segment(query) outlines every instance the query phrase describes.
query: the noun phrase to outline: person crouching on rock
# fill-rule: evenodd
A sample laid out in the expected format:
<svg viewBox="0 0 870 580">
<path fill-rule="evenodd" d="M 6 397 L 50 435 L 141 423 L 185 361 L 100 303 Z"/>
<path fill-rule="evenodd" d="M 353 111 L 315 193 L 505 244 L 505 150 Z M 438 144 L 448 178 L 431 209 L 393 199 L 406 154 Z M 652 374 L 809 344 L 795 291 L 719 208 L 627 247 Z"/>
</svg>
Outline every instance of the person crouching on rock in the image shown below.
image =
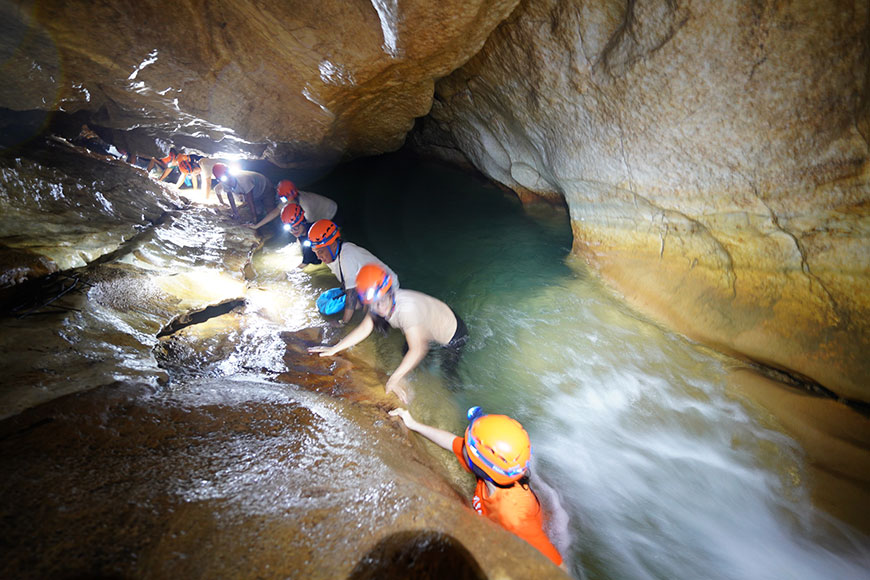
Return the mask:
<svg viewBox="0 0 870 580">
<path fill-rule="evenodd" d="M 356 287 L 359 300 L 370 308 L 363 321 L 334 346 L 319 346 L 310 348 L 308 352 L 318 352 L 323 356 L 331 356 L 355 345 L 369 336 L 378 321 L 384 321 L 394 328 L 400 329 L 404 334 L 408 348 L 401 362 L 387 381 L 385 387 L 387 393 L 394 393 L 407 405 L 409 398 L 405 378 L 426 357 L 431 341 L 443 346 L 442 368 L 448 380 L 453 381 L 462 350 L 468 339 L 468 332 L 464 323 L 446 303 L 417 291 L 396 288 L 391 275 L 378 264 L 371 263 L 363 266 L 356 275 Z"/>
<path fill-rule="evenodd" d="M 251 212 L 251 223 L 257 222 L 259 216 L 264 215 L 273 209 L 275 203 L 274 194 L 275 188 L 265 176 L 257 172 L 241 170 L 231 172 L 226 164 L 216 163 L 212 169 L 212 174 L 220 182 L 215 188 L 215 192 L 221 201 L 221 193 L 226 193 L 234 220 L 240 218 L 236 206 L 234 196 L 238 196 L 245 201 Z M 262 210 L 258 210 L 258 205 Z"/>
<path fill-rule="evenodd" d="M 307 220 L 304 211 L 300 205 L 295 203 L 289 203 L 283 207 L 281 214 L 281 219 L 284 229 L 288 230 L 297 240 L 301 246 L 302 260 L 300 267 L 311 264 L 320 264 L 321 260 L 317 256 L 313 250 L 307 236 L 308 231 L 311 225 Z"/>
<path fill-rule="evenodd" d="M 347 323 L 352 317 L 355 311 L 361 309 L 362 305 L 359 301 L 357 290 L 357 274 L 364 265 L 370 263 L 376 263 L 391 275 L 394 287 L 398 287 L 399 283 L 395 273 L 382 261 L 367 250 L 353 243 L 344 241 L 341 236 L 337 224 L 330 220 L 323 219 L 313 223 L 308 232 L 308 238 L 316 255 L 329 269 L 338 280 L 345 295 L 345 305 L 343 311 L 342 322 Z"/>
<path fill-rule="evenodd" d="M 529 436 L 519 422 L 505 415 L 483 414 L 480 407 L 473 407 L 468 412 L 469 424 L 463 437 L 458 437 L 447 431 L 421 423 L 413 418 L 408 410 L 400 408 L 390 411 L 390 415 L 399 416 L 410 430 L 417 432 L 446 450 L 451 450 L 465 470 L 475 475 L 477 483 L 471 505 L 479 514 L 489 518 L 536 548 L 558 566 L 563 566 L 563 558 L 544 532 L 544 516 L 541 504 L 529 485 L 531 449 Z"/>
<path fill-rule="evenodd" d="M 302 207 L 308 221 L 312 223 L 322 219 L 330 220 L 336 223 L 341 223 L 338 214 L 338 206 L 335 201 L 324 196 L 309 192 L 300 191 L 291 180 L 283 180 L 278 183 L 276 190 L 276 207 L 268 213 L 258 222 L 249 227 L 257 229 L 277 218 L 288 204 L 296 203 Z"/>
</svg>

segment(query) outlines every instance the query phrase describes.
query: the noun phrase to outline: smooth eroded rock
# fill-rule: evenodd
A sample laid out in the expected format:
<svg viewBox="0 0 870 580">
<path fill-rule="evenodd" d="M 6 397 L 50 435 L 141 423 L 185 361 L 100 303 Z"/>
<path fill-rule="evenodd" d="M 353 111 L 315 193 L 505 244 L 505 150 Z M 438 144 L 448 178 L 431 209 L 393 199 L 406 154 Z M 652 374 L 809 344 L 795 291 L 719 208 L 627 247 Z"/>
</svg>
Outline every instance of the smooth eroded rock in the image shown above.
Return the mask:
<svg viewBox="0 0 870 580">
<path fill-rule="evenodd" d="M 698 340 L 818 382 L 844 397 L 869 401 L 870 351 L 870 173 L 868 169 L 868 37 L 867 2 L 718 2 L 669 1 L 592 3 L 579 0 L 551 0 L 523 3 L 492 35 L 481 52 L 459 71 L 439 82 L 429 126 L 424 130 L 442 151 L 452 143 L 486 174 L 521 193 L 564 198 L 570 207 L 575 246 L 629 301 Z"/>
<path fill-rule="evenodd" d="M 0 106 L 19 111 L 37 110 L 90 111 L 92 124 L 118 130 L 112 141 L 154 154 L 154 137 L 209 152 L 236 151 L 259 156 L 267 144 L 272 160 L 288 165 L 398 149 L 416 117 L 424 116 L 431 106 L 434 82 L 453 71 L 479 50 L 490 31 L 511 12 L 518 0 L 426 2 L 340 1 L 296 2 L 235 0 L 218 4 L 187 0 L 170 4 L 60 1 L 4 5 L 1 13 L 7 28 L 0 45 L 4 57 L 2 73 L 7 82 L 0 86 Z"/>
</svg>

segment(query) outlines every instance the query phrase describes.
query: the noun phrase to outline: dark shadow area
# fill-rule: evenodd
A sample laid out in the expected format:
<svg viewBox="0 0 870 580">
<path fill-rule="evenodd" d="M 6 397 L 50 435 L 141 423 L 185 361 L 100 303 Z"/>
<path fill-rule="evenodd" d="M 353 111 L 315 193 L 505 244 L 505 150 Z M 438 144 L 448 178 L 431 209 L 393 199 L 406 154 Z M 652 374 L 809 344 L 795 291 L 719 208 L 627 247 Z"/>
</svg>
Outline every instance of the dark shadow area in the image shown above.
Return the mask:
<svg viewBox="0 0 870 580">
<path fill-rule="evenodd" d="M 551 219 L 535 219 L 514 194 L 505 191 L 479 173 L 403 151 L 350 162 L 306 188 L 336 200 L 345 219 L 342 237 L 364 247 L 389 265 L 399 276 L 402 286 L 431 294 L 453 305 L 476 291 L 473 285 L 481 280 L 508 275 L 504 282 L 519 292 L 560 282 L 564 277 L 576 275 L 564 264 L 573 240 L 567 213 L 550 208 Z M 464 317 L 470 313 L 458 311 Z"/>
<path fill-rule="evenodd" d="M 349 580 L 380 580 L 403 579 L 426 580 L 482 580 L 486 577 L 478 563 L 467 549 L 452 536 L 433 531 L 409 531 L 391 535 L 381 541 L 359 561 L 349 576 Z"/>
<path fill-rule="evenodd" d="M 72 274 L 58 273 L 30 280 L 11 287 L 0 290 L 0 316 L 13 316 L 20 319 L 33 315 L 55 314 L 76 309 L 54 303 L 72 291 L 81 291 L 85 287 L 90 285 L 73 272 Z"/>
</svg>

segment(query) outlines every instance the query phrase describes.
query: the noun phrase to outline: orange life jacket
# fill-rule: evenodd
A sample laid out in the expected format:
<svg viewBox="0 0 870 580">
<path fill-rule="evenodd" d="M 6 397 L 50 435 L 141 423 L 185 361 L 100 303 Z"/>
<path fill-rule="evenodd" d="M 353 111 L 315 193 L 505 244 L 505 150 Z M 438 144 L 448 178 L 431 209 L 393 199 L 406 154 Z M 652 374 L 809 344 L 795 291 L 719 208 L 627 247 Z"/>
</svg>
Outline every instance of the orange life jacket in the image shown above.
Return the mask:
<svg viewBox="0 0 870 580">
<path fill-rule="evenodd" d="M 535 494 L 531 489 L 518 483 L 506 488 L 497 487 L 491 495 L 485 481 L 478 478 L 474 496 L 472 500 L 472 507 L 479 513 L 494 521 L 510 532 L 521 538 L 536 548 L 558 566 L 562 564 L 562 557 L 546 535 L 543 529 L 543 511 Z M 453 442 L 453 451 L 463 467 L 470 472 L 463 452 L 464 438 L 456 437 Z"/>
<path fill-rule="evenodd" d="M 198 161 L 199 157 L 195 158 L 187 154 L 178 154 L 174 157 L 170 155 L 161 159 L 167 168 L 172 167 L 178 167 L 181 173 L 186 174 L 191 174 L 197 169 L 199 169 Z"/>
<path fill-rule="evenodd" d="M 177 159 L 177 166 L 181 173 L 186 175 L 194 173 L 196 170 L 200 169 L 198 164 L 194 161 L 187 155 L 179 155 Z"/>
</svg>

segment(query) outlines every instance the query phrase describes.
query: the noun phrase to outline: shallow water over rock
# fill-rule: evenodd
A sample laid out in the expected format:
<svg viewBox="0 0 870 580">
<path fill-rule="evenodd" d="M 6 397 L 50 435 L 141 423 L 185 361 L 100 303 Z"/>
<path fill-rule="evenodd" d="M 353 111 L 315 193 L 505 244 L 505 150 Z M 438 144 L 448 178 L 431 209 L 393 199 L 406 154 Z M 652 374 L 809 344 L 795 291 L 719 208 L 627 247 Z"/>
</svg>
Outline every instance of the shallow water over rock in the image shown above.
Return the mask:
<svg viewBox="0 0 870 580">
<path fill-rule="evenodd" d="M 212 305 L 245 298 L 244 268 L 259 243 L 251 230 L 223 222 L 223 214 L 207 207 L 192 206 L 123 163 L 89 157 L 56 143 L 31 152 L 33 159 L 6 159 L 2 199 L 4 206 L 0 243 L 25 250 L 63 271 L 41 280 L 35 270 L 21 276 L 35 279 L 3 290 L 8 315 L 0 320 L 0 356 L 7 371 L 5 385 L 0 393 L 1 413 L 5 416 L 57 396 L 119 381 L 166 382 L 167 376 L 152 355 L 158 333 L 172 322 Z"/>
</svg>

